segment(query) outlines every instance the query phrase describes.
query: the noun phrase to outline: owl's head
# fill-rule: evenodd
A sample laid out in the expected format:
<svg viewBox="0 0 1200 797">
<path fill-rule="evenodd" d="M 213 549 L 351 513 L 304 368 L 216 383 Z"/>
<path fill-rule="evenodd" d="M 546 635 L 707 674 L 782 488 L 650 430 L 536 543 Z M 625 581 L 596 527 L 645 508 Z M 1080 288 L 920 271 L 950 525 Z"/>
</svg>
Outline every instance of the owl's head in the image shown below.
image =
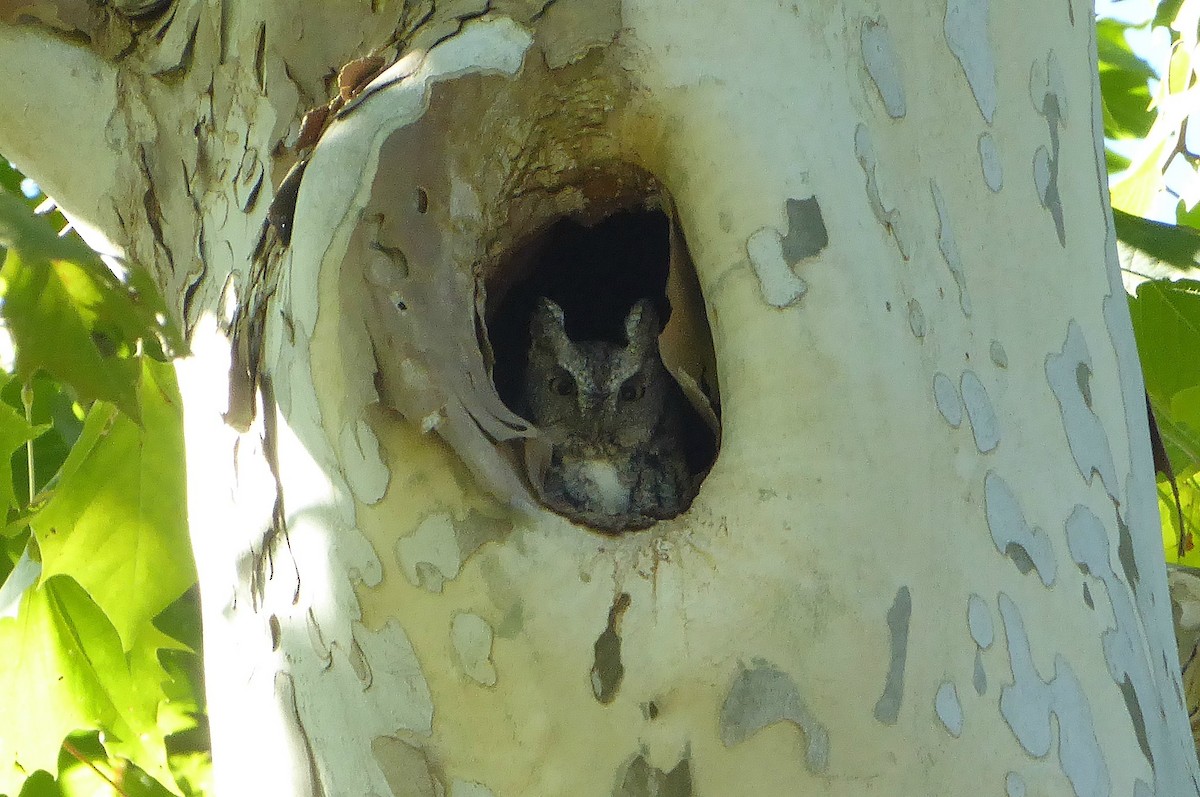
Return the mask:
<svg viewBox="0 0 1200 797">
<path fill-rule="evenodd" d="M 665 371 L 658 350 L 659 319 L 651 301 L 644 299 L 635 304 L 624 319 L 625 345 L 601 341 L 573 341 L 567 336 L 563 310 L 550 299 L 540 298 L 530 322 L 531 345 L 524 383 L 526 401 L 533 423 L 554 440 L 570 440 L 600 447 L 630 447 L 648 439 L 662 412 L 671 376 Z"/>
</svg>

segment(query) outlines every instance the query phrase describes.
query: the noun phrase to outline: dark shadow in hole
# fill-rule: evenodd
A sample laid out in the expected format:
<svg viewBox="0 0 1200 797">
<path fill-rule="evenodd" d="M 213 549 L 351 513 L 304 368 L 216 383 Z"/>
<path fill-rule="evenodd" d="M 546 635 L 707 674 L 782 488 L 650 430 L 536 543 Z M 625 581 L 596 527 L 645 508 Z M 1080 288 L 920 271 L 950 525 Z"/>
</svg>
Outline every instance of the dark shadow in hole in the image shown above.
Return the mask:
<svg viewBox="0 0 1200 797">
<path fill-rule="evenodd" d="M 669 262 L 669 222 L 664 212 L 656 211 L 624 211 L 611 215 L 591 228 L 565 217 L 514 253 L 510 262 L 528 273 L 518 278 L 489 319 L 489 336 L 496 356 L 495 379 L 499 394 L 509 407 L 517 410 L 525 356 L 529 347 L 529 321 L 537 299 L 545 295 L 564 310 L 567 334 L 574 340 L 604 340 L 616 343 L 623 342 L 623 320 L 634 303 L 645 296 L 653 299 L 663 324 L 670 317 L 665 291 Z"/>
<path fill-rule="evenodd" d="M 511 410 L 528 418 L 521 392 L 530 343 L 529 323 L 538 297 L 546 296 L 564 310 L 566 332 L 572 340 L 602 340 L 615 343 L 624 343 L 624 319 L 633 305 L 642 298 L 653 300 L 661 322 L 665 326 L 672 312 L 666 293 L 671 253 L 671 223 L 663 210 L 639 208 L 615 212 L 589 228 L 573 218 L 563 218 L 512 251 L 501 270 L 509 288 L 487 311 L 488 336 L 495 357 L 494 382 L 500 397 Z M 717 451 L 714 435 L 699 413 L 689 403 L 683 425 L 685 455 L 692 473 L 704 473 L 711 467 Z"/>
</svg>

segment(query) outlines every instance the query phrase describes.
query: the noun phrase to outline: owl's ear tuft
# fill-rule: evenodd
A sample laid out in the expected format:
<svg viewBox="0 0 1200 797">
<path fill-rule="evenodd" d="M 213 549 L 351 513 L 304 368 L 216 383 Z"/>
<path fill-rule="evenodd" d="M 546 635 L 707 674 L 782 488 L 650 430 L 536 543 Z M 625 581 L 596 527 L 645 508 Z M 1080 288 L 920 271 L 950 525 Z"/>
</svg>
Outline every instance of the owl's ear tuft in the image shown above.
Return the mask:
<svg viewBox="0 0 1200 797">
<path fill-rule="evenodd" d="M 641 299 L 630 310 L 625 320 L 624 325 L 627 344 L 655 340 L 660 332 L 658 316 L 650 299 Z"/>
<path fill-rule="evenodd" d="M 553 349 L 558 350 L 564 349 L 570 344 L 566 333 L 564 313 L 560 306 L 548 298 L 540 297 L 537 301 L 530 322 L 530 332 L 532 341 L 536 344 L 540 342 L 549 343 Z"/>
</svg>

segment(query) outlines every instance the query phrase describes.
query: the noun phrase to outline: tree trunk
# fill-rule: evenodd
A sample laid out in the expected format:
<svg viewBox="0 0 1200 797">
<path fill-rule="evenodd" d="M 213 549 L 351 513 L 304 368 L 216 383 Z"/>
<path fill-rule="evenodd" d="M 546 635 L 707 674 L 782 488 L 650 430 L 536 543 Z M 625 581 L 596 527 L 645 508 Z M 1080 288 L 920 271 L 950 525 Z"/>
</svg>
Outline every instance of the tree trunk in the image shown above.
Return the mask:
<svg viewBox="0 0 1200 797">
<path fill-rule="evenodd" d="M 1197 763 L 1180 697 L 1138 360 L 1118 273 L 1105 182 L 1091 5 L 951 1 L 944 13 L 913 3 L 884 18 L 868 3 L 509 2 L 221 5 L 185 0 L 137 19 L 67 2 L 20 9 L 0 29 L 0 108 L 0 147 L 98 241 L 152 268 L 189 330 L 194 355 L 178 365 L 186 412 L 190 519 L 203 599 L 207 684 L 217 779 L 221 794 L 560 795 L 1199 794 Z M 505 300 L 584 277 L 574 256 L 550 257 L 559 218 L 577 219 L 586 256 L 613 217 L 663 220 L 663 285 L 628 263 L 595 263 L 671 301 L 662 354 L 718 454 L 688 511 L 640 530 L 603 534 L 546 509 L 528 455 L 545 436 L 525 424 L 511 369 L 521 362 L 524 317 Z M 341 91 L 322 127 L 299 120 Z M 617 244 L 640 251 L 640 227 L 624 227 Z M 604 305 L 603 280 L 575 299 Z"/>
</svg>

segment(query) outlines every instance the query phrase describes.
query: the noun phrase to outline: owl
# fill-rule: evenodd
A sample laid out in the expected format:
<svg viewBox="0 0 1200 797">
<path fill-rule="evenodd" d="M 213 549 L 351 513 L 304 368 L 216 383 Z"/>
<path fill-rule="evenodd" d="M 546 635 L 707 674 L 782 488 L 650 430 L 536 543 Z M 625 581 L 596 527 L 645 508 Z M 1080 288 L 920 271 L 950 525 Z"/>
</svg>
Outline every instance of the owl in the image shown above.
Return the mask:
<svg viewBox="0 0 1200 797">
<path fill-rule="evenodd" d="M 566 333 L 563 310 L 548 298 L 539 298 L 530 321 L 531 344 L 523 384 L 524 408 L 540 435 L 526 444 L 526 462 L 531 484 L 545 506 L 577 522 L 609 533 L 646 527 L 658 520 L 673 517 L 688 507 L 694 495 L 694 476 L 688 465 L 681 434 L 686 397 L 661 360 L 658 343 L 659 319 L 650 300 L 637 301 L 624 320 L 625 344 L 570 339 Z"/>
</svg>

